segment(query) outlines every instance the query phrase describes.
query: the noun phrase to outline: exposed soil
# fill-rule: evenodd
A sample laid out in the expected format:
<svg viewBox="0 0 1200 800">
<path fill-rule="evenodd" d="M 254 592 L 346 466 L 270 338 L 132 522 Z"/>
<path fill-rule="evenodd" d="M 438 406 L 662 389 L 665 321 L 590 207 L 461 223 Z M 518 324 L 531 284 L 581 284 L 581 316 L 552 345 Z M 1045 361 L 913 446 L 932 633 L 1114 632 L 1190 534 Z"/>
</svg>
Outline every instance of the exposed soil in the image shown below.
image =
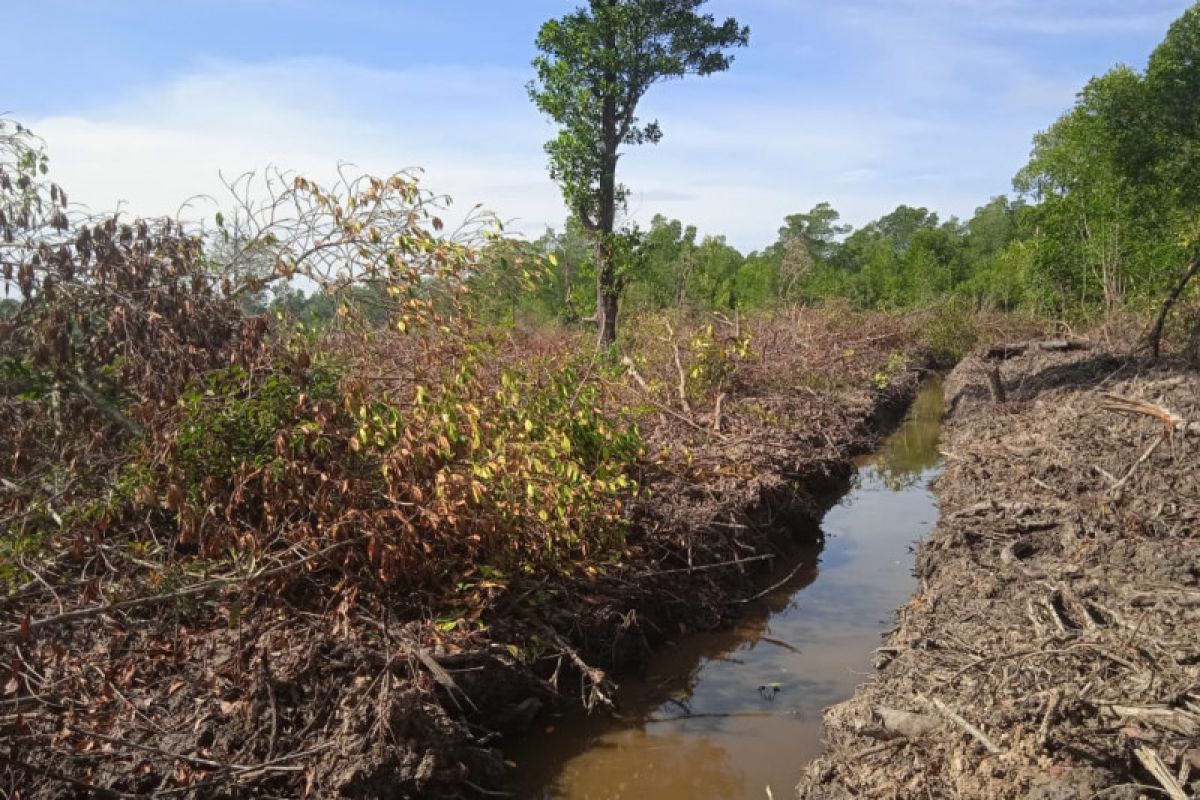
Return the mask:
<svg viewBox="0 0 1200 800">
<path fill-rule="evenodd" d="M 1175 798 L 1200 797 L 1200 470 L 1200 375 L 1180 365 L 1154 366 L 1089 350 L 1050 353 L 1033 348 L 1019 354 L 993 352 L 993 360 L 971 358 L 959 365 L 947 381 L 947 396 L 953 410 L 944 428 L 945 472 L 935 485 L 942 509 L 941 523 L 920 547 L 916 566 L 922 589 L 898 614 L 897 626 L 877 655 L 878 672 L 851 700 L 826 712 L 828 754 L 813 763 L 798 790 L 804 798 Z M 997 365 L 1008 402 L 993 401 L 987 375 Z M 1157 418 L 1163 408 L 1178 416 Z"/>
<path fill-rule="evenodd" d="M 630 508 L 631 525 L 623 557 L 588 576 L 534 574 L 500 588 L 477 625 L 442 625 L 439 609 L 414 600 L 392 618 L 365 613 L 353 604 L 353 589 L 335 593 L 337 604 L 270 591 L 270 581 L 178 594 L 168 584 L 154 601 L 129 605 L 56 567 L 52 585 L 34 579 L 3 600 L 5 677 L 0 700 L 0 795 L 14 798 L 307 796 L 365 798 L 480 796 L 506 783 L 499 745 L 502 736 L 519 733 L 548 705 L 566 702 L 605 703 L 612 692 L 608 674 L 642 662 L 652 650 L 685 629 L 714 627 L 732 619 L 780 556 L 796 546 L 796 531 L 810 530 L 847 485 L 854 456 L 871 448 L 912 399 L 918 375 L 904 366 L 924 363 L 910 330 L 893 320 L 849 321 L 838 330 L 819 317 L 779 319 L 761 332 L 756 360 L 736 375 L 722 404 L 686 415 L 666 408 L 646 433 L 651 455 L 641 482 L 650 490 Z M 177 576 L 185 586 L 202 585 L 203 575 Z M 106 557 L 102 539 L 93 558 Z"/>
</svg>

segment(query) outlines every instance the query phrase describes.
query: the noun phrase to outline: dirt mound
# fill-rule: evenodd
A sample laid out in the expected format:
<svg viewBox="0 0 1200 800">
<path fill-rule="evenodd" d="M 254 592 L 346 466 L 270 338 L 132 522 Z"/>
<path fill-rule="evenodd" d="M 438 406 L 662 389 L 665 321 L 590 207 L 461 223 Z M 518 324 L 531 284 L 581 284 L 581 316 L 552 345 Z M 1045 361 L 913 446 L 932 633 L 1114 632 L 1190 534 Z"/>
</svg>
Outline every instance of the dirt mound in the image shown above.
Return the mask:
<svg viewBox="0 0 1200 800">
<path fill-rule="evenodd" d="M 827 711 L 828 754 L 811 765 L 798 790 L 801 797 L 1135 798 L 1200 796 L 1200 471 L 1200 375 L 1179 366 L 1154 366 L 1088 350 L 1051 352 L 1034 348 L 1006 360 L 971 357 L 946 382 L 951 411 L 943 437 L 947 469 L 935 486 L 943 512 L 939 525 L 919 549 L 917 568 L 922 590 L 898 612 L 897 627 L 877 654 L 878 674 L 849 701 Z M 1007 403 L 994 402 L 988 374 L 997 368 Z"/>
</svg>

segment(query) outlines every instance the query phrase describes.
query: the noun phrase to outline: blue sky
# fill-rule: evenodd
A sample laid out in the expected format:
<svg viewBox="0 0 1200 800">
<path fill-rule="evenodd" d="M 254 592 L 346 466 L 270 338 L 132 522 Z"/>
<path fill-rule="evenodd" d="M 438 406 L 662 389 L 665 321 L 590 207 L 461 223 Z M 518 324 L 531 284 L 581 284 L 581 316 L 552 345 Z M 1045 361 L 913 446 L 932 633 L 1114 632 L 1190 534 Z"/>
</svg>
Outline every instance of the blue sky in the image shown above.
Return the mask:
<svg viewBox="0 0 1200 800">
<path fill-rule="evenodd" d="M 463 208 L 479 202 L 529 235 L 561 222 L 566 212 L 546 173 L 541 144 L 554 133 L 525 97 L 539 23 L 574 9 L 575 2 L 444 0 L 2 0 L 6 65 L 0 73 L 0 110 L 30 125 L 48 142 L 54 177 L 94 211 L 122 206 L 142 214 L 173 213 L 191 195 L 220 193 L 219 173 L 232 175 L 270 163 L 322 177 L 344 160 L 380 174 L 420 165 L 429 188 L 450 193 Z M 712 0 L 708 7 L 719 16 L 734 15 L 751 28 L 751 43 L 727 74 L 659 85 L 644 102 L 642 117 L 661 119 L 666 136 L 660 146 L 635 149 L 623 161 L 621 179 L 632 188 L 629 216 L 645 224 L 656 212 L 678 217 L 747 250 L 771 243 L 783 217 L 827 199 L 852 223 L 861 224 L 904 202 L 966 217 L 991 196 L 1009 191 L 1011 177 L 1024 162 L 1032 135 L 1064 111 L 1087 79 L 1121 61 L 1140 68 L 1169 25 L 1191 3 L 1172 0 Z M 202 202 L 190 214 L 212 213 Z"/>
</svg>

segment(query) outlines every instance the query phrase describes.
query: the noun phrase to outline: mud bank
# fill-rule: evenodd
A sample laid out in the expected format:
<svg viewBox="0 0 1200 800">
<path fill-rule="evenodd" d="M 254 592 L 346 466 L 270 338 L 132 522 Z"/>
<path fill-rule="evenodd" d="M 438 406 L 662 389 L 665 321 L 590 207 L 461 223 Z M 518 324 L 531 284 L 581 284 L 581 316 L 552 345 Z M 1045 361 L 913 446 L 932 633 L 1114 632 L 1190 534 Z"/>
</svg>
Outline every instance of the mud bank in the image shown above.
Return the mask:
<svg viewBox="0 0 1200 800">
<path fill-rule="evenodd" d="M 1092 351 L 1053 353 L 1033 349 L 966 360 L 946 381 L 951 412 L 944 429 L 945 472 L 935 485 L 942 521 L 918 549 L 919 593 L 897 613 L 897 627 L 877 653 L 877 673 L 851 700 L 826 711 L 828 753 L 811 765 L 797 792 L 803 798 L 1119 798 L 1200 796 L 1200 545 L 1200 376 L 1180 366 L 1152 366 Z M 994 401 L 987 375 L 998 367 L 1007 403 Z"/>
</svg>

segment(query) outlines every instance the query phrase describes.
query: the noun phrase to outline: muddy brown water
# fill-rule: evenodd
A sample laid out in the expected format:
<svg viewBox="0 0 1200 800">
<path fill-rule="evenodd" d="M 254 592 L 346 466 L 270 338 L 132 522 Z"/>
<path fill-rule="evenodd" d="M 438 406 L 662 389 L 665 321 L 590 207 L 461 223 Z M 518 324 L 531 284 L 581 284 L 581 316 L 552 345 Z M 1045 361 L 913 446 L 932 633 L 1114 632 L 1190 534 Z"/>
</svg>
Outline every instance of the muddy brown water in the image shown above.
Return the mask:
<svg viewBox="0 0 1200 800">
<path fill-rule="evenodd" d="M 644 678 L 624 681 L 617 696 L 620 718 L 575 713 L 553 720 L 508 753 L 516 777 L 518 797 L 548 800 L 596 800 L 790 797 L 806 763 L 822 751 L 822 709 L 847 698 L 870 674 L 872 653 L 892 624 L 891 613 L 914 592 L 911 545 L 931 529 L 939 513 L 928 485 L 940 468 L 938 441 L 944 406 L 940 379 L 924 384 L 904 423 L 871 457 L 861 460 L 854 486 L 821 523 L 826 540 L 803 550 L 777 569 L 779 579 L 795 571 L 793 578 L 756 603 L 757 609 L 732 630 L 686 636 L 653 659 Z"/>
</svg>

